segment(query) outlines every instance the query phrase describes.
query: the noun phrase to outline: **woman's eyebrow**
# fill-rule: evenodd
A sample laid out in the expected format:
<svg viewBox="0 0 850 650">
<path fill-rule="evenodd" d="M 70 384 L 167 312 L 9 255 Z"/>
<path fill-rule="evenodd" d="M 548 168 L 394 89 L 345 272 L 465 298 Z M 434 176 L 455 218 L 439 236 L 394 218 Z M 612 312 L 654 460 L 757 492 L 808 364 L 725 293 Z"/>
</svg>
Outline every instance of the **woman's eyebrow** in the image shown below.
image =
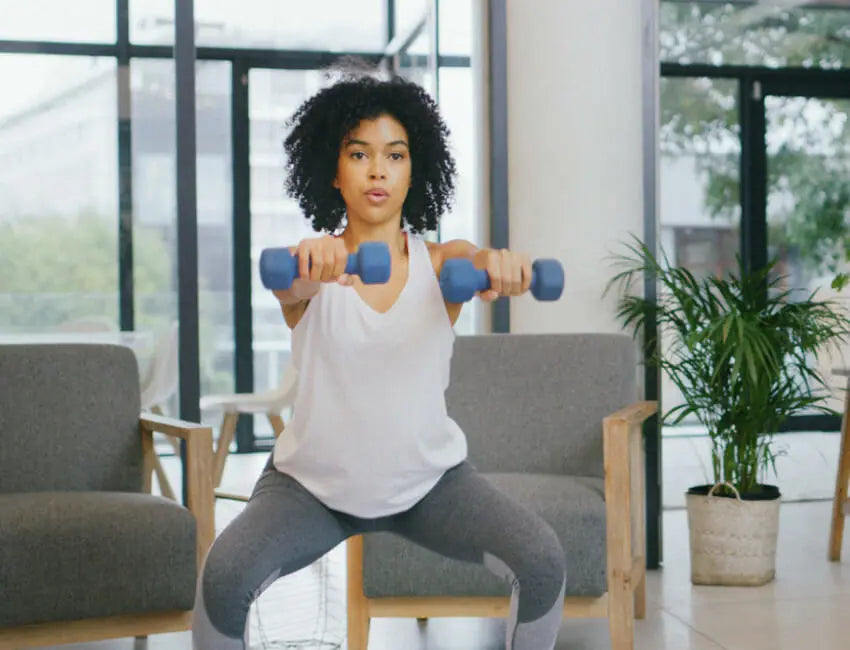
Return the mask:
<svg viewBox="0 0 850 650">
<path fill-rule="evenodd" d="M 351 146 L 356 145 L 368 147 L 372 145 L 368 142 L 363 140 L 355 139 L 350 139 L 346 142 L 346 146 Z M 386 146 L 390 146 L 401 145 L 407 148 L 410 148 L 406 141 L 402 140 L 396 140 L 388 143 Z"/>
</svg>

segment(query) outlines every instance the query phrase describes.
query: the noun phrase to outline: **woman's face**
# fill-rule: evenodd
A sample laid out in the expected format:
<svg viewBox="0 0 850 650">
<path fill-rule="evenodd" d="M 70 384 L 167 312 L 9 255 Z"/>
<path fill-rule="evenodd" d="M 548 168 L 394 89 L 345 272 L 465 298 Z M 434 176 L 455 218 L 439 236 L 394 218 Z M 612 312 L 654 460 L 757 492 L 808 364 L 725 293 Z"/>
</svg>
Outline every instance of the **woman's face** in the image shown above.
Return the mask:
<svg viewBox="0 0 850 650">
<path fill-rule="evenodd" d="M 346 206 L 349 221 L 358 220 L 375 225 L 397 220 L 401 224 L 401 210 L 411 183 L 411 163 L 408 138 L 405 128 L 394 118 L 388 115 L 382 115 L 373 120 L 364 120 L 345 137 L 340 148 L 336 176 L 332 185 L 340 191 Z"/>
</svg>

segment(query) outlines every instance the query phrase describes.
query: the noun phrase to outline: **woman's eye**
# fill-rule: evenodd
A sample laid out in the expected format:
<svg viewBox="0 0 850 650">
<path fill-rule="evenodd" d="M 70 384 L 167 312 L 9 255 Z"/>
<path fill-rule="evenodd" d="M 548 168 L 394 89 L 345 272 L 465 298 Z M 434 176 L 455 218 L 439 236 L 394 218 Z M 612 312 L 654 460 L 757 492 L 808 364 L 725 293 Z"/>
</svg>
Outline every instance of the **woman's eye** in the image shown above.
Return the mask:
<svg viewBox="0 0 850 650">
<path fill-rule="evenodd" d="M 392 159 L 398 161 L 403 160 L 404 156 L 402 153 L 392 153 L 391 156 Z"/>
<path fill-rule="evenodd" d="M 361 160 L 361 159 L 365 158 L 365 153 L 363 152 L 355 152 L 351 154 L 351 157 L 357 160 Z"/>
</svg>

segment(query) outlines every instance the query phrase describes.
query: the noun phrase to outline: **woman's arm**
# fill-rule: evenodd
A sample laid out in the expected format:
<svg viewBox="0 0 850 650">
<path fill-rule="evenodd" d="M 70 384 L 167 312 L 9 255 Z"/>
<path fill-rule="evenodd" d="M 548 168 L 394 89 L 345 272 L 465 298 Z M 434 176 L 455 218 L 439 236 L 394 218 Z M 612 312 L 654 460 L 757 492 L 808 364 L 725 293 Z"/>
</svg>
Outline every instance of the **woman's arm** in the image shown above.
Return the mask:
<svg viewBox="0 0 850 650">
<path fill-rule="evenodd" d="M 458 239 L 440 243 L 428 242 L 433 267 L 438 279 L 445 260 L 456 258 L 465 258 L 470 260 L 475 268 L 487 270 L 491 283 L 491 289 L 480 294 L 481 299 L 490 302 L 503 295 L 508 296 L 519 295 L 529 289 L 531 278 L 531 262 L 527 255 L 515 253 L 505 249 L 501 250 L 485 248 L 479 248 L 470 242 Z M 463 304 L 445 302 L 451 323 L 455 323 L 462 309 Z"/>
</svg>

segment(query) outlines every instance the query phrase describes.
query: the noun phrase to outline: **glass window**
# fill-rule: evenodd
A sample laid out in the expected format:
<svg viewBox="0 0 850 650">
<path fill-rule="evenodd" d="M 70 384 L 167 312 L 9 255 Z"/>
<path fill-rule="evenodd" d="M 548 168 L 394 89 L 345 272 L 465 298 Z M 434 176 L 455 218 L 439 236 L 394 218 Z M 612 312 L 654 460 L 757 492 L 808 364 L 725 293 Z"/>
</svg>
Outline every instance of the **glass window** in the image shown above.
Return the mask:
<svg viewBox="0 0 850 650">
<path fill-rule="evenodd" d="M 472 52 L 473 20 L 473 0 L 440 0 L 439 5 L 439 47 L 441 55 L 458 55 L 471 56 Z"/>
<path fill-rule="evenodd" d="M 386 0 L 315 0 L 295 3 L 276 0 L 244 0 L 238 3 L 230 0 L 195 0 L 196 44 L 200 46 L 217 46 L 335 51 L 383 51 L 386 39 Z M 174 41 L 174 0 L 130 0 L 130 37 L 133 42 L 141 44 L 168 44 Z"/>
<path fill-rule="evenodd" d="M 396 36 L 406 36 L 423 18 L 428 10 L 428 6 L 432 0 L 395 0 L 395 15 L 394 28 Z"/>
<path fill-rule="evenodd" d="M 440 111 L 450 131 L 450 143 L 457 167 L 455 199 L 452 209 L 440 219 L 440 240 L 464 239 L 479 245 L 485 245 L 480 236 L 478 193 L 481 181 L 481 173 L 476 155 L 479 132 L 475 111 L 476 105 L 473 95 L 472 69 L 468 68 L 440 68 Z M 463 309 L 454 330 L 459 334 L 471 334 L 477 332 L 480 325 L 476 308 L 478 300 Z"/>
<path fill-rule="evenodd" d="M 672 263 L 685 265 L 697 276 L 710 274 L 721 275 L 735 268 L 740 226 L 740 180 L 739 176 L 740 148 L 738 114 L 738 84 L 733 80 L 698 78 L 661 78 L 660 83 L 660 214 L 661 242 Z"/>
<path fill-rule="evenodd" d="M 137 328 L 163 333 L 177 318 L 176 138 L 173 60 L 134 59 L 131 68 L 132 98 L 132 161 L 133 167 L 135 315 Z M 200 357 L 201 394 L 232 392 L 234 356 L 232 302 L 232 195 L 230 109 L 230 63 L 199 61 L 196 70 L 197 193 Z M 202 413 L 204 421 L 217 426 L 220 422 L 220 414 Z M 170 405 L 176 409 L 176 398 Z"/>
<path fill-rule="evenodd" d="M 788 285 L 782 288 L 792 290 L 794 298 L 807 298 L 813 290 L 827 291 L 835 272 L 847 270 L 846 251 L 850 249 L 850 231 L 847 224 L 850 208 L 850 126 L 848 122 L 849 100 L 835 100 L 801 97 L 767 96 L 765 101 L 768 184 L 767 209 L 768 233 L 768 256 L 779 260 L 778 273 L 787 276 Z"/>
<path fill-rule="evenodd" d="M 18 0 L 0 0 L 0 39 L 81 42 L 114 42 L 116 38 L 116 0 L 75 0 L 71 2 L 59 2 L 55 0 L 29 0 L 25 3 Z"/>
<path fill-rule="evenodd" d="M 834 68 L 847 66 L 850 61 L 850 9 L 837 3 L 791 3 L 778 0 L 755 2 L 688 2 L 680 0 L 662 0 L 660 18 L 660 55 L 662 61 L 681 63 L 707 63 L 713 65 L 735 64 L 777 67 L 792 66 Z"/>
<path fill-rule="evenodd" d="M 660 83 L 660 165 L 660 244 L 672 264 L 685 266 L 698 277 L 713 275 L 720 276 L 737 268 L 736 255 L 739 251 L 740 231 L 740 148 L 738 114 L 738 86 L 735 80 L 699 78 L 661 78 Z M 682 403 L 682 396 L 665 372 L 661 377 L 666 410 Z M 697 424 L 696 419 L 683 423 L 677 430 L 684 431 Z M 662 350 L 667 348 L 662 333 Z M 673 428 L 667 427 L 664 434 L 669 435 Z"/>
<path fill-rule="evenodd" d="M 791 300 L 806 299 L 816 290 L 819 299 L 835 300 L 845 316 L 850 312 L 850 301 L 845 290 L 838 293 L 830 287 L 836 272 L 848 272 L 847 252 L 850 248 L 850 125 L 848 119 L 850 100 L 787 96 L 765 96 L 765 123 L 767 179 L 768 258 L 777 260 L 776 273 L 784 279 L 775 291 L 790 291 Z M 835 387 L 826 404 L 841 413 L 844 397 L 844 382 L 830 375 L 833 367 L 845 365 L 850 356 L 850 348 L 844 341 L 835 346 L 824 346 L 812 360 L 820 371 Z"/>
<path fill-rule="evenodd" d="M 284 322 L 278 301 L 262 284 L 259 274 L 259 256 L 265 247 L 296 245 L 301 239 L 315 234 L 297 203 L 286 195 L 283 141 L 286 136 L 286 123 L 303 101 L 320 89 L 326 81 L 321 71 L 308 71 L 252 69 L 249 75 L 251 213 L 252 245 L 251 251 L 252 281 L 254 372 L 255 391 L 262 391 L 276 388 L 290 360 L 290 331 Z M 273 433 L 265 416 L 254 418 L 255 433 L 259 437 L 271 437 Z"/>
<path fill-rule="evenodd" d="M 114 59 L 104 58 L 0 54 L 0 76 L 14 92 L 0 93 L 0 332 L 33 333 L 80 326 L 117 330 L 118 317 L 116 65 Z"/>
</svg>

